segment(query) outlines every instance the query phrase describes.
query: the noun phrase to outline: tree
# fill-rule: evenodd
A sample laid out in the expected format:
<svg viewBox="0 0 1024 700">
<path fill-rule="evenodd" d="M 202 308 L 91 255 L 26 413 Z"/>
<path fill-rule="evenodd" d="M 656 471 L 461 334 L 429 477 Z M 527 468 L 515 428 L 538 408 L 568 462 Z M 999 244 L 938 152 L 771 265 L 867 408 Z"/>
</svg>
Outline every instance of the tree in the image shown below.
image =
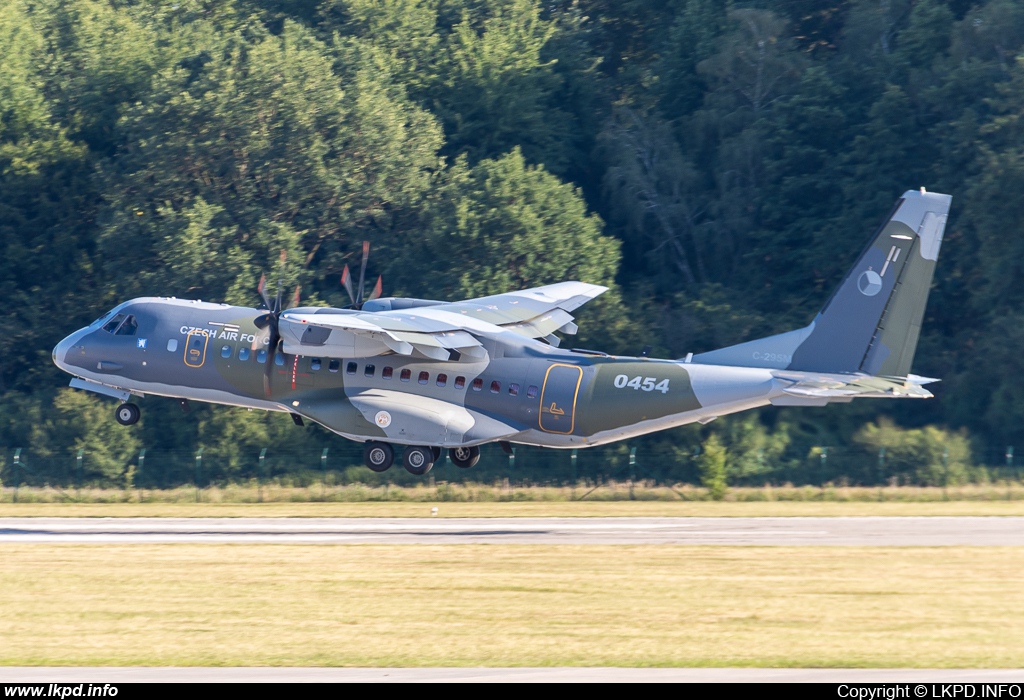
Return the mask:
<svg viewBox="0 0 1024 700">
<path fill-rule="evenodd" d="M 714 500 L 722 500 L 727 492 L 727 451 L 716 434 L 712 434 L 704 441 L 698 461 L 698 466 L 702 485 L 708 489 L 709 496 Z"/>
</svg>

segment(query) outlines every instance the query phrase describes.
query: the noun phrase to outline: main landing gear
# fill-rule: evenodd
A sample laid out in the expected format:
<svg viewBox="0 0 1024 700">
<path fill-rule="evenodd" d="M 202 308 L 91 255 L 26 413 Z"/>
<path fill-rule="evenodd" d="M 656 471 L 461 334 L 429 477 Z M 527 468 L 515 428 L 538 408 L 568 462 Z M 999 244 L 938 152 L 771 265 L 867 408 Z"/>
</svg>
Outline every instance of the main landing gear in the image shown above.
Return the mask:
<svg viewBox="0 0 1024 700">
<path fill-rule="evenodd" d="M 435 446 L 407 446 L 402 456 L 402 464 L 409 473 L 419 476 L 425 475 L 441 457 L 443 450 Z M 368 468 L 375 472 L 384 472 L 393 465 L 395 457 L 394 448 L 389 444 L 381 442 L 371 441 L 364 445 L 364 462 Z M 480 458 L 480 448 L 475 446 L 453 448 L 449 450 L 449 456 L 453 464 L 460 468 L 469 468 L 476 465 Z"/>
<path fill-rule="evenodd" d="M 115 412 L 115 417 L 118 423 L 125 426 L 129 426 L 137 423 L 140 418 L 141 412 L 137 405 L 130 403 L 124 403 L 119 405 Z"/>
</svg>

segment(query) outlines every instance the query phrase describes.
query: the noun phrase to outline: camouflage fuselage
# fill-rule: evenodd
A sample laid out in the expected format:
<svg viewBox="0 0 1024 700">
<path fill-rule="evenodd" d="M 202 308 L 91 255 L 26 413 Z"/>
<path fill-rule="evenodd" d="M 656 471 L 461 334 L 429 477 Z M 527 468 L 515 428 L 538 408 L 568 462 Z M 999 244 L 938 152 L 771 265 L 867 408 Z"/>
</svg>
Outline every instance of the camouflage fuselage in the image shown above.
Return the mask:
<svg viewBox="0 0 1024 700">
<path fill-rule="evenodd" d="M 352 440 L 450 447 L 500 440 L 553 447 L 586 447 L 767 404 L 782 391 L 767 369 L 729 368 L 643 358 L 614 357 L 560 350 L 531 339 L 486 343 L 488 359 L 444 362 L 398 355 L 352 358 L 333 358 L 279 353 L 272 369 L 269 398 L 264 392 L 265 353 L 251 349 L 257 330 L 252 321 L 263 312 L 248 308 L 164 298 L 143 298 L 126 302 L 96 323 L 69 336 L 54 351 L 54 362 L 75 376 L 135 394 L 150 394 L 298 414 Z M 132 314 L 138 326 L 132 335 L 115 335 L 103 329 L 104 320 L 118 314 Z"/>
</svg>

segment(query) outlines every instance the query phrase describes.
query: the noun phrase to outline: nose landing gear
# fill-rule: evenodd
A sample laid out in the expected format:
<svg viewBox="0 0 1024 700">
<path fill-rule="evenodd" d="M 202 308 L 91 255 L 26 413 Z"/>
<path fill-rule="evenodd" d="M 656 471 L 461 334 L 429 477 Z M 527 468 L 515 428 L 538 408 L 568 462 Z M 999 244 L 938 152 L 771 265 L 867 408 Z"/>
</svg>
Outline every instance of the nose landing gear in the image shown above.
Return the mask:
<svg viewBox="0 0 1024 700">
<path fill-rule="evenodd" d="M 125 426 L 133 425 L 138 422 L 141 414 L 139 407 L 131 403 L 123 403 L 115 410 L 115 417 L 118 423 Z"/>
</svg>

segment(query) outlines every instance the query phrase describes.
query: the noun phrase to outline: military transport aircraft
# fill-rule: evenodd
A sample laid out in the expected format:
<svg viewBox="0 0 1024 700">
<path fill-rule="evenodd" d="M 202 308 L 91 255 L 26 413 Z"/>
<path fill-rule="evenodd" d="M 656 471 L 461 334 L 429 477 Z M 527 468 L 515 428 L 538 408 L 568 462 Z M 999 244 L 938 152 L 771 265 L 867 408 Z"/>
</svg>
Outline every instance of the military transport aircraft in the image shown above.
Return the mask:
<svg viewBox="0 0 1024 700">
<path fill-rule="evenodd" d="M 380 298 L 380 280 L 368 299 L 363 299 L 367 245 L 356 294 L 346 267 L 342 280 L 354 303 L 348 308 L 282 307 L 280 290 L 273 300 L 260 280 L 261 306 L 256 309 L 172 298 L 140 298 L 122 303 L 89 326 L 71 334 L 53 349 L 53 362 L 73 376 L 70 386 L 119 399 L 116 420 L 127 426 L 139 421 L 140 409 L 129 399 L 149 394 L 177 398 L 185 409 L 191 400 L 290 413 L 297 424 L 309 419 L 348 439 L 363 442 L 366 466 L 380 472 L 392 466 L 396 446 L 403 446 L 402 463 L 411 474 L 426 474 L 445 448 L 455 466 L 470 467 L 479 461 L 480 445 L 497 441 L 508 452 L 512 443 L 558 448 L 594 446 L 762 406 L 820 406 L 861 397 L 930 398 L 923 385 L 935 380 L 909 374 L 952 197 L 922 190 L 905 192 L 823 310 L 805 328 L 675 360 L 612 356 L 596 351 L 558 348 L 556 332 L 575 334 L 572 311 L 605 291 L 605 287 L 572 281 L 453 303 L 411 298 Z"/>
</svg>

